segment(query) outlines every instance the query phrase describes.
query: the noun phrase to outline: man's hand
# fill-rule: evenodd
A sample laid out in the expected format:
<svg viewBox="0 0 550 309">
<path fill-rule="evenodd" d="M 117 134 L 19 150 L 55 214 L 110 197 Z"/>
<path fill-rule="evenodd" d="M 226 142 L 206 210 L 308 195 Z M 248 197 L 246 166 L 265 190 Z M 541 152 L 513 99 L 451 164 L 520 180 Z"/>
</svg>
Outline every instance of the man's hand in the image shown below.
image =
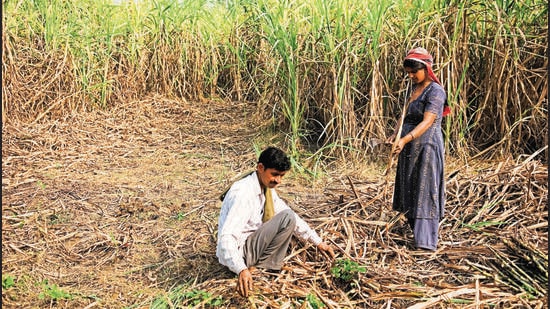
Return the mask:
<svg viewBox="0 0 550 309">
<path fill-rule="evenodd" d="M 322 242 L 317 245 L 317 248 L 329 254 L 329 256 L 333 259 L 335 258 L 335 254 L 333 248 L 329 245 L 324 242 Z"/>
<path fill-rule="evenodd" d="M 237 286 L 237 290 L 240 295 L 244 297 L 248 297 L 249 293 L 253 288 L 253 282 L 252 275 L 249 269 L 243 269 L 239 274 L 238 282 Z"/>
</svg>

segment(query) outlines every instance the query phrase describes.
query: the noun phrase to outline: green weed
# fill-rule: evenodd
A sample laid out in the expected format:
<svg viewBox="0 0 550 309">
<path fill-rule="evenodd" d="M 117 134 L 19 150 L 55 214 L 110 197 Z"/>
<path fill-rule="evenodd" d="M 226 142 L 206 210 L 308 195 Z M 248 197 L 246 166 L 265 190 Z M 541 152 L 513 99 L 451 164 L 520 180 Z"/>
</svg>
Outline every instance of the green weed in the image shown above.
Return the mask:
<svg viewBox="0 0 550 309">
<path fill-rule="evenodd" d="M 73 295 L 72 294 L 65 291 L 55 284 L 50 284 L 47 280 L 43 280 L 41 284 L 43 288 L 43 290 L 39 295 L 39 299 L 43 300 L 46 299 L 50 299 L 54 301 L 60 300 L 63 299 L 72 299 Z"/>
<path fill-rule="evenodd" d="M 176 216 L 176 220 L 181 221 L 185 218 L 185 213 L 181 212 L 177 212 L 179 213 Z"/>
<path fill-rule="evenodd" d="M 196 306 L 200 304 L 202 305 L 215 307 L 220 305 L 224 302 L 221 296 L 214 297 L 211 293 L 205 291 L 192 289 L 188 291 L 184 290 L 185 287 L 181 286 L 172 291 L 166 296 L 161 296 L 156 298 L 151 305 L 151 309 L 176 308 L 181 308 L 191 306 Z"/>
<path fill-rule="evenodd" d="M 480 231 L 482 228 L 492 226 L 500 226 L 506 224 L 505 222 L 486 221 L 482 222 L 478 222 L 473 224 L 465 224 L 464 222 L 463 226 L 464 226 L 471 229 L 475 231 Z"/>
<path fill-rule="evenodd" d="M 325 304 L 320 300 L 317 297 L 314 293 L 309 293 L 306 297 L 307 302 L 310 304 L 313 309 L 317 309 L 325 307 Z"/>
<path fill-rule="evenodd" d="M 46 189 L 46 185 L 41 181 L 37 181 L 37 183 L 36 183 L 39 188 L 43 190 Z"/>
<path fill-rule="evenodd" d="M 9 275 L 5 275 L 5 277 L 3 273 L 2 278 L 2 289 L 8 289 L 15 286 L 15 279 L 13 276 Z"/>
<path fill-rule="evenodd" d="M 346 282 L 349 282 L 357 278 L 358 274 L 366 272 L 366 268 L 363 266 L 361 266 L 356 262 L 349 259 L 338 259 L 335 264 L 331 269 L 331 272 L 334 277 L 342 280 Z"/>
<path fill-rule="evenodd" d="M 214 306 L 220 305 L 222 304 L 222 300 L 221 296 L 215 297 L 213 297 L 211 293 L 200 290 L 193 290 L 184 293 L 184 297 L 187 299 L 191 300 L 191 302 L 194 305 L 205 302 L 206 304 Z"/>
</svg>

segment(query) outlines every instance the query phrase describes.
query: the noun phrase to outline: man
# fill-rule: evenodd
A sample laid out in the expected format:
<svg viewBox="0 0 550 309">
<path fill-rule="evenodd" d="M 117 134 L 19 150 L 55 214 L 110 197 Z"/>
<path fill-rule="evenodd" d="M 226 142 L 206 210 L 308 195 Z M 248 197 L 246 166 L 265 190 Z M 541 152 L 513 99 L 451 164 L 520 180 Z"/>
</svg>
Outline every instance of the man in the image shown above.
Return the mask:
<svg viewBox="0 0 550 309">
<path fill-rule="evenodd" d="M 335 255 L 332 247 L 325 243 L 313 229 L 293 211 L 289 207 L 283 200 L 279 198 L 274 189 L 278 185 L 291 166 L 289 157 L 280 149 L 271 146 L 261 153 L 255 171 L 234 183 L 226 193 L 221 196 L 223 202 L 219 219 L 217 249 L 216 254 L 220 263 L 238 275 L 237 291 L 246 298 L 253 285 L 251 270 L 256 267 L 273 270 L 280 270 L 293 234 L 302 239 L 311 242 L 321 250 L 329 254 L 332 259 Z"/>
</svg>

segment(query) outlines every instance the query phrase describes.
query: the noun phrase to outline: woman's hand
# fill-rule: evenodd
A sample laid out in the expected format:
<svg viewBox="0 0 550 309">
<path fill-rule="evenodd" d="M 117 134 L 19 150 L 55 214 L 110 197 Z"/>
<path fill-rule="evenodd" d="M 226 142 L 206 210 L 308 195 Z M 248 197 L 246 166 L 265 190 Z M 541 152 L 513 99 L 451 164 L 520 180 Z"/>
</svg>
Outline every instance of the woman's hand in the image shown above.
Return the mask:
<svg viewBox="0 0 550 309">
<path fill-rule="evenodd" d="M 399 140 L 393 149 L 393 155 L 399 155 L 399 153 L 403 150 L 404 146 L 409 142 L 404 139 L 408 137 L 406 135 L 404 138 L 400 138 Z"/>
<path fill-rule="evenodd" d="M 385 142 L 388 143 L 393 144 L 395 141 L 395 137 L 396 139 L 397 132 L 394 132 L 391 136 L 387 138 Z"/>
<path fill-rule="evenodd" d="M 425 112 L 423 117 L 423 121 L 419 124 L 411 131 L 406 135 L 400 138 L 398 142 L 395 145 L 392 150 L 392 155 L 398 155 L 403 149 L 406 144 L 419 137 L 427 131 L 429 127 L 433 124 L 436 119 L 436 114 L 429 112 Z"/>
</svg>

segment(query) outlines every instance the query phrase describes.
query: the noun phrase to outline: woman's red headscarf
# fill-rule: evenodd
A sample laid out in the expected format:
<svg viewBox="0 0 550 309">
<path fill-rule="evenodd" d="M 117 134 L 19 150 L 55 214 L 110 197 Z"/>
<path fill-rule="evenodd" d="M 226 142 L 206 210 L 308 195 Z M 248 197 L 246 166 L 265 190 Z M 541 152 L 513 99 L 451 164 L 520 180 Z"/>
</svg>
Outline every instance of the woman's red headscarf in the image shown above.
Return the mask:
<svg viewBox="0 0 550 309">
<path fill-rule="evenodd" d="M 419 47 L 409 50 L 404 60 L 410 59 L 421 63 L 426 66 L 429 77 L 435 82 L 441 85 L 441 83 L 432 70 L 433 58 L 426 49 Z M 443 116 L 446 116 L 451 112 L 446 100 L 444 107 Z"/>
</svg>

